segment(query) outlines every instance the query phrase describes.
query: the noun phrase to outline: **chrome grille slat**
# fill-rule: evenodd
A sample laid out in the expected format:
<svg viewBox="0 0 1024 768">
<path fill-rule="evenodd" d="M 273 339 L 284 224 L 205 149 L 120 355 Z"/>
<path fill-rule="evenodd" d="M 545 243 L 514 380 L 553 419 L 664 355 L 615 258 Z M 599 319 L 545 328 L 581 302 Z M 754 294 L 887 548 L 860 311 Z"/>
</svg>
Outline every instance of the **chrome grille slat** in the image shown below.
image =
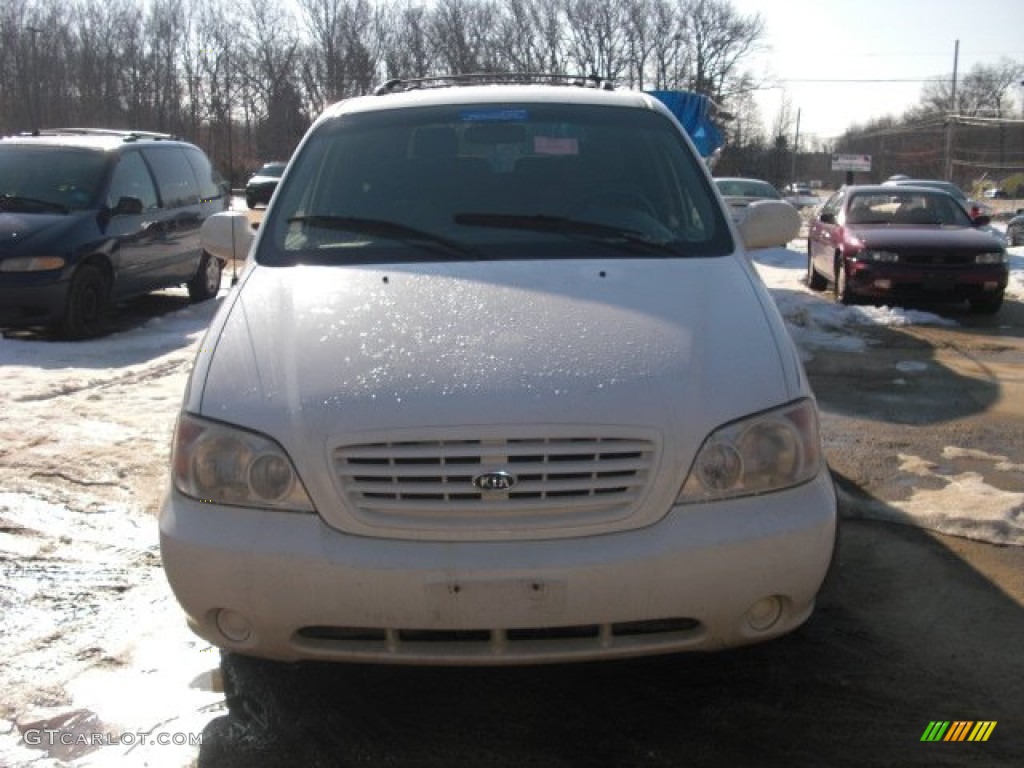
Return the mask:
<svg viewBox="0 0 1024 768">
<path fill-rule="evenodd" d="M 604 474 L 612 472 L 641 472 L 647 464 L 640 459 L 628 460 L 615 459 L 597 462 L 556 462 L 552 463 L 540 462 L 510 462 L 509 466 L 519 475 L 535 475 Z M 463 478 L 467 473 L 467 467 L 477 467 L 469 472 L 476 475 L 482 463 L 477 465 L 455 464 L 377 464 L 369 465 L 357 464 L 353 466 L 338 468 L 338 475 L 344 477 L 410 477 L 417 478 L 439 476 L 450 474 Z M 442 473 L 438 470 L 449 470 Z M 599 468 L 595 470 L 595 463 Z"/>
<path fill-rule="evenodd" d="M 483 526 L 526 527 L 542 522 L 546 527 L 627 517 L 649 486 L 655 461 L 655 444 L 646 438 L 569 436 L 377 442 L 337 446 L 331 454 L 337 483 L 359 518 L 383 526 L 457 526 L 461 531 L 475 519 Z M 473 485 L 473 477 L 495 472 L 510 473 L 517 483 L 499 491 L 482 490 Z"/>
<path fill-rule="evenodd" d="M 618 488 L 639 487 L 643 482 L 634 476 L 626 477 L 589 477 L 551 481 L 545 479 L 520 481 L 510 493 L 511 495 L 584 492 L 595 491 L 601 492 Z M 467 489 L 466 484 L 469 478 L 462 478 L 461 482 L 457 480 L 435 483 L 411 482 L 369 482 L 362 480 L 355 480 L 348 484 L 350 492 L 366 494 L 397 494 L 402 495 L 440 493 L 458 495 L 472 493 L 478 496 L 482 494 L 474 488 Z"/>
</svg>

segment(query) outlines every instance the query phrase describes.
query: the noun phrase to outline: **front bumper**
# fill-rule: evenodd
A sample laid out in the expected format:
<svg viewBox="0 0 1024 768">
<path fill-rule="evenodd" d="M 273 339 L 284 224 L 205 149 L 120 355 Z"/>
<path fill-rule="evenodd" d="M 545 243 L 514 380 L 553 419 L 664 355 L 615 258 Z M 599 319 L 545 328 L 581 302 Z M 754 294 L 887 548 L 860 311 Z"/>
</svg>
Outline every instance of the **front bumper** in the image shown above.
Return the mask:
<svg viewBox="0 0 1024 768">
<path fill-rule="evenodd" d="M 926 267 L 901 267 L 864 262 L 853 262 L 849 275 L 849 286 L 858 295 L 876 298 L 896 297 L 948 299 L 982 299 L 995 296 L 1005 291 L 1008 281 L 1008 269 L 1004 266 L 979 266 L 970 268 Z"/>
<path fill-rule="evenodd" d="M 241 653 L 284 660 L 310 659 L 419 664 L 509 664 L 587 660 L 739 646 L 787 633 L 807 619 L 832 558 L 836 531 L 836 497 L 831 479 L 825 470 L 812 482 L 785 492 L 718 503 L 676 507 L 658 524 L 634 531 L 571 539 L 505 542 L 429 542 L 353 537 L 326 526 L 318 516 L 269 512 L 203 503 L 169 492 L 160 515 L 161 550 L 167 577 L 195 632 L 217 646 Z"/>
<path fill-rule="evenodd" d="M 62 279 L 54 279 L 44 282 L 38 280 L 16 279 L 9 275 L 0 278 L 0 325 L 30 325 L 47 323 L 62 316 L 65 310 L 69 281 Z"/>
</svg>

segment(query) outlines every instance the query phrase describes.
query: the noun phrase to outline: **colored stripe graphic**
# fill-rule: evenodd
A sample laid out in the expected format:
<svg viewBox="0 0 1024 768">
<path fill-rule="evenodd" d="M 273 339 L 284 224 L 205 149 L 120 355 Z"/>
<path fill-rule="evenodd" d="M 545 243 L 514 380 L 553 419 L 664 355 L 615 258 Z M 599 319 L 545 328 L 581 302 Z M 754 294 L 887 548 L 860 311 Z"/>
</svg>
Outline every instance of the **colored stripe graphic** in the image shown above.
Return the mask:
<svg viewBox="0 0 1024 768">
<path fill-rule="evenodd" d="M 941 741 L 954 742 L 973 741 L 988 741 L 998 721 L 930 721 L 919 741 L 926 742 L 934 742 Z"/>
<path fill-rule="evenodd" d="M 989 738 L 997 723 L 996 721 L 979 721 L 968 738 L 969 741 L 987 741 Z"/>
<path fill-rule="evenodd" d="M 973 722 L 969 721 L 954 721 L 944 740 L 945 741 L 963 741 L 966 737 Z"/>
<path fill-rule="evenodd" d="M 931 721 L 925 730 L 920 740 L 923 741 L 940 741 L 950 725 L 949 721 Z"/>
</svg>

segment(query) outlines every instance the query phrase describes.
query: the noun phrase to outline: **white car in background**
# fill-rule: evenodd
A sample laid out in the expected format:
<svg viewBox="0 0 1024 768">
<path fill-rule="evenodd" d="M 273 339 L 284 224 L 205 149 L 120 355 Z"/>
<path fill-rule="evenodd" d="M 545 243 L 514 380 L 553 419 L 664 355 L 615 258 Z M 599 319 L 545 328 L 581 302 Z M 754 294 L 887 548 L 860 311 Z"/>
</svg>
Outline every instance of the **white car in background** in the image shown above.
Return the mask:
<svg viewBox="0 0 1024 768">
<path fill-rule="evenodd" d="M 313 125 L 289 165 L 257 234 L 239 287 L 225 299 L 197 358 L 174 435 L 172 480 L 159 520 L 165 573 L 195 632 L 227 652 L 270 659 L 429 664 L 511 664 L 588 660 L 739 646 L 786 634 L 808 619 L 832 558 L 837 524 L 837 497 L 821 450 L 815 401 L 784 322 L 745 251 L 792 237 L 799 223 L 792 207 L 778 199 L 757 207 L 733 228 L 691 143 L 661 102 L 637 92 L 564 85 L 480 85 L 454 81 L 393 81 L 373 95 L 338 103 Z M 245 258 L 251 233 L 243 213 L 224 215 L 205 229 L 205 246 L 218 255 Z"/>
<path fill-rule="evenodd" d="M 751 208 L 762 204 L 766 201 L 784 201 L 783 197 L 775 186 L 765 180 L 742 177 L 716 177 L 714 181 L 717 188 L 728 208 L 730 215 L 734 222 L 739 223 L 743 221 Z M 765 247 L 773 247 L 786 246 L 790 238 L 784 241 L 772 242 Z"/>
</svg>

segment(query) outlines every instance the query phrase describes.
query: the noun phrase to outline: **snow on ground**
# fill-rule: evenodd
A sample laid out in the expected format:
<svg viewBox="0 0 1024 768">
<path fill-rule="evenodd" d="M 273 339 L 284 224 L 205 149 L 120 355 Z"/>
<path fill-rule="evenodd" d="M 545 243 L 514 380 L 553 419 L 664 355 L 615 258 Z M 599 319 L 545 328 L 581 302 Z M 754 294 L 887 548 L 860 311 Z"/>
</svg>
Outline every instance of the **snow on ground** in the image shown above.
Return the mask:
<svg viewBox="0 0 1024 768">
<path fill-rule="evenodd" d="M 0 766 L 186 766 L 194 763 L 202 727 L 223 711 L 223 695 L 218 691 L 217 652 L 188 632 L 160 569 L 155 515 L 165 484 L 171 432 L 191 363 L 211 316 L 229 288 L 217 300 L 177 310 L 106 338 L 74 343 L 17 339 L 0 339 L 5 414 L 0 424 L 0 610 L 5 662 L 0 668 Z M 805 289 L 803 243 L 796 240 L 791 247 L 758 252 L 753 258 L 805 357 L 825 348 L 867 353 L 865 342 L 854 332 L 860 326 L 952 323 L 930 313 L 887 308 L 843 307 Z M 903 469 L 933 480 L 901 510 L 921 525 L 953 533 L 974 527 L 940 510 L 969 509 L 999 524 L 984 528 L 997 543 L 1024 544 L 1020 525 L 1009 519 L 1023 498 L 985 486 L 975 476 L 945 477 L 909 456 Z M 1012 248 L 1010 295 L 1024 299 L 1024 248 Z M 953 445 L 946 450 L 952 458 L 970 449 Z M 972 503 L 946 504 L 950 492 Z M 945 490 L 936 490 L 935 477 L 943 480 Z"/>
</svg>

